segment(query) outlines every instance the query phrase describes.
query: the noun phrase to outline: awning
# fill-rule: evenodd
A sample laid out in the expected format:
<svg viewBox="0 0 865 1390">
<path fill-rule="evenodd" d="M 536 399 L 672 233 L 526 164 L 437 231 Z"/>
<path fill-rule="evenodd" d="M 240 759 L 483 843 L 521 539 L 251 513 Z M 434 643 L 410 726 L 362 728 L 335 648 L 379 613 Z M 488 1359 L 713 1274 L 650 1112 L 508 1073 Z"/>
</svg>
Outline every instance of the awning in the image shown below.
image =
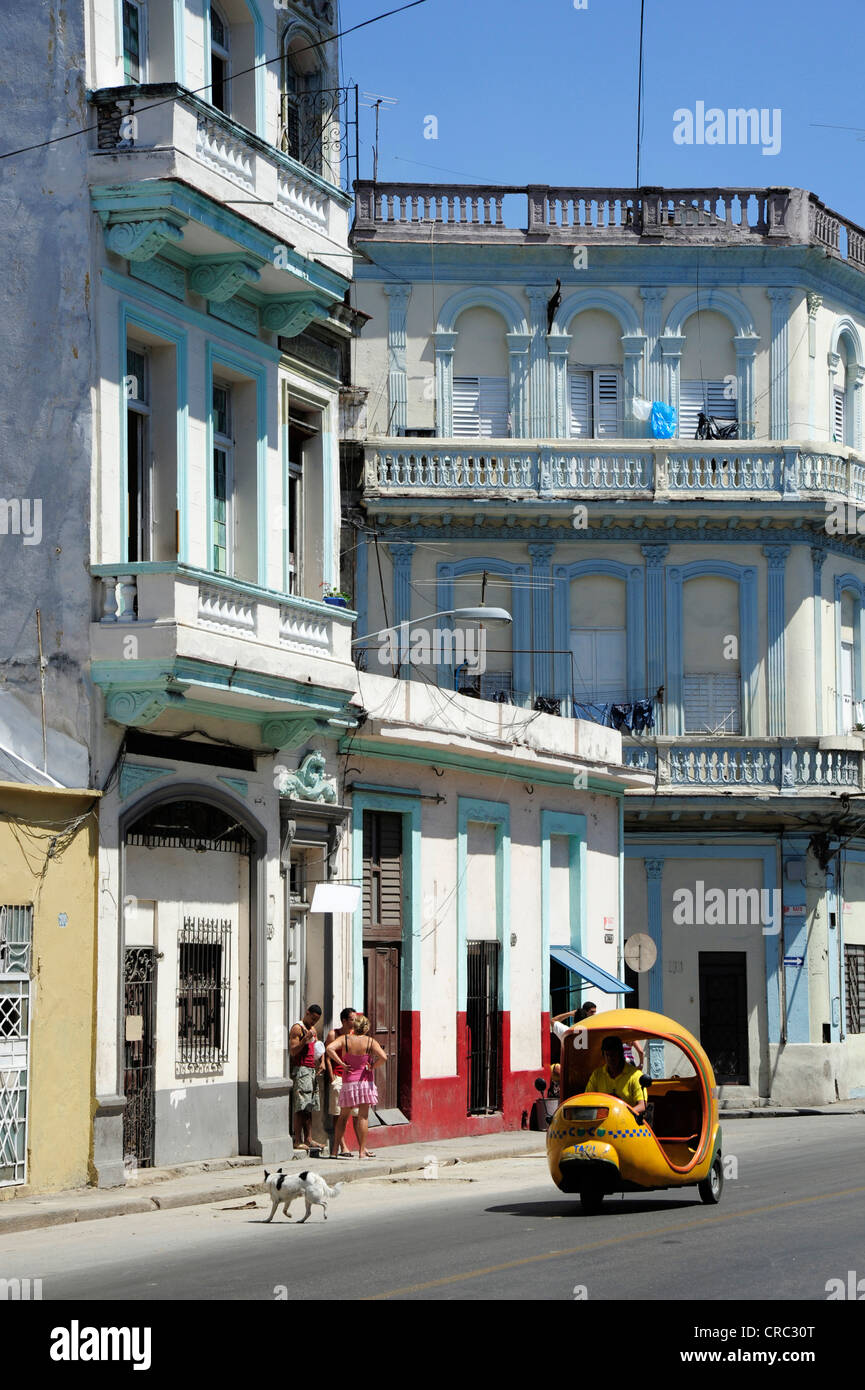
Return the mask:
<svg viewBox="0 0 865 1390">
<path fill-rule="evenodd" d="M 620 981 L 570 948 L 562 946 L 551 947 L 551 957 L 571 972 L 576 974 L 607 994 L 626 993 L 633 992 L 631 987 Z"/>
</svg>

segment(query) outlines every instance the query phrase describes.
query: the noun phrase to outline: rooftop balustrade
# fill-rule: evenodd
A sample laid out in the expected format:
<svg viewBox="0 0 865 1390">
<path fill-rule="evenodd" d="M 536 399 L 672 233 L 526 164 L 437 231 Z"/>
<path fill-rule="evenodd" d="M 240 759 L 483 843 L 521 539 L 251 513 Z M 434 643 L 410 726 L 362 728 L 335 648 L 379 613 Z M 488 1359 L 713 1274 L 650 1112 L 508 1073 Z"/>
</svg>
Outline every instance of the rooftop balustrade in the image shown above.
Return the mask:
<svg viewBox="0 0 865 1390">
<path fill-rule="evenodd" d="M 660 739 L 647 743 L 630 742 L 622 749 L 625 766 L 656 774 L 656 793 L 698 792 L 723 790 L 732 794 L 751 793 L 759 789 L 785 795 L 804 793 L 836 794 L 865 790 L 865 751 L 860 741 L 842 738 L 801 738 L 784 740 L 727 738 L 705 739 L 688 735 L 674 741 Z"/>
</svg>

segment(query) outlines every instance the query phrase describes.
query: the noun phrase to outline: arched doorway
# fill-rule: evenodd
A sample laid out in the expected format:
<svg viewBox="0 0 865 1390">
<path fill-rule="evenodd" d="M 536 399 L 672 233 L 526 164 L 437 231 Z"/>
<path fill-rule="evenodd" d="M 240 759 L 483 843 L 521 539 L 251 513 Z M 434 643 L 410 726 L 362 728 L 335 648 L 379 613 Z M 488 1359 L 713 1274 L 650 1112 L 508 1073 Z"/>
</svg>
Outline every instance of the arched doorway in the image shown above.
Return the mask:
<svg viewBox="0 0 865 1390">
<path fill-rule="evenodd" d="M 123 951 L 121 961 L 121 1037 L 124 1108 L 124 1162 L 127 1167 L 163 1165 L 250 1152 L 250 1080 L 255 1074 L 250 1044 L 251 923 L 255 920 L 253 861 L 258 848 L 253 835 L 231 806 L 193 793 L 150 802 L 130 816 L 124 831 Z"/>
</svg>

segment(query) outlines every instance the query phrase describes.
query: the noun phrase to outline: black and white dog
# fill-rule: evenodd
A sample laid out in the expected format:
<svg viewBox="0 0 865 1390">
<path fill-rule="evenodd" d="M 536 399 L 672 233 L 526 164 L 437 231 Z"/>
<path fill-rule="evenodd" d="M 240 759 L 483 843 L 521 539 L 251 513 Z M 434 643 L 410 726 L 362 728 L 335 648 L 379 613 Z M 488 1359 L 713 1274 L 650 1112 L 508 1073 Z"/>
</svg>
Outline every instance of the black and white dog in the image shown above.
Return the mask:
<svg viewBox="0 0 865 1390">
<path fill-rule="evenodd" d="M 326 1207 L 329 1200 L 338 1196 L 342 1189 L 343 1183 L 337 1183 L 331 1188 L 319 1173 L 309 1170 L 296 1174 L 285 1174 L 281 1168 L 272 1174 L 265 1170 L 265 1183 L 273 1205 L 265 1224 L 272 1220 L 277 1208 L 281 1205 L 286 1216 L 290 1217 L 289 1207 L 292 1201 L 299 1197 L 303 1197 L 306 1208 L 305 1215 L 299 1224 L 303 1224 L 310 1216 L 313 1205 L 322 1205 L 325 1219 L 327 1219 Z"/>
</svg>

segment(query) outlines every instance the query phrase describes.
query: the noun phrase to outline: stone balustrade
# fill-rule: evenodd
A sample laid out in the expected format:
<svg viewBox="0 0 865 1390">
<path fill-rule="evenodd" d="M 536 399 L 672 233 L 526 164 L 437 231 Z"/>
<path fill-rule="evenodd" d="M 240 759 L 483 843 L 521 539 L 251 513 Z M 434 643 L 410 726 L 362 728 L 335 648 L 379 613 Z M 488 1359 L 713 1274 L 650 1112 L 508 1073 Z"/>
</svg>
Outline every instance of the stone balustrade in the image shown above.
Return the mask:
<svg viewBox="0 0 865 1390">
<path fill-rule="evenodd" d="M 861 747 L 836 746 L 850 741 L 811 737 L 780 742 L 765 740 L 685 739 L 672 741 L 658 740 L 651 744 L 629 743 L 623 747 L 623 760 L 626 766 L 655 773 L 657 792 L 701 791 L 718 789 L 750 791 L 757 787 L 786 795 L 813 792 L 841 794 L 845 791 L 857 792 L 865 786 L 865 750 Z"/>
<path fill-rule="evenodd" d="M 858 503 L 865 501 L 865 463 L 849 451 L 816 453 L 774 444 L 761 445 L 751 441 L 628 441 L 626 447 L 615 443 L 542 442 L 529 440 L 466 441 L 399 438 L 368 440 L 365 449 L 365 493 L 368 498 L 402 496 L 551 498 L 587 494 L 644 501 L 679 494 L 710 497 L 775 498 L 786 501 L 813 500 L 836 496 Z"/>
<path fill-rule="evenodd" d="M 764 242 L 817 245 L 833 256 L 865 270 L 865 230 L 825 206 L 817 196 L 799 188 L 724 188 L 642 189 L 396 183 L 357 181 L 354 238 L 361 241 L 372 236 L 393 240 L 428 238 L 433 224 L 439 237 L 456 239 L 536 240 L 595 243 L 652 242 L 687 242 L 726 244 Z"/>
</svg>

